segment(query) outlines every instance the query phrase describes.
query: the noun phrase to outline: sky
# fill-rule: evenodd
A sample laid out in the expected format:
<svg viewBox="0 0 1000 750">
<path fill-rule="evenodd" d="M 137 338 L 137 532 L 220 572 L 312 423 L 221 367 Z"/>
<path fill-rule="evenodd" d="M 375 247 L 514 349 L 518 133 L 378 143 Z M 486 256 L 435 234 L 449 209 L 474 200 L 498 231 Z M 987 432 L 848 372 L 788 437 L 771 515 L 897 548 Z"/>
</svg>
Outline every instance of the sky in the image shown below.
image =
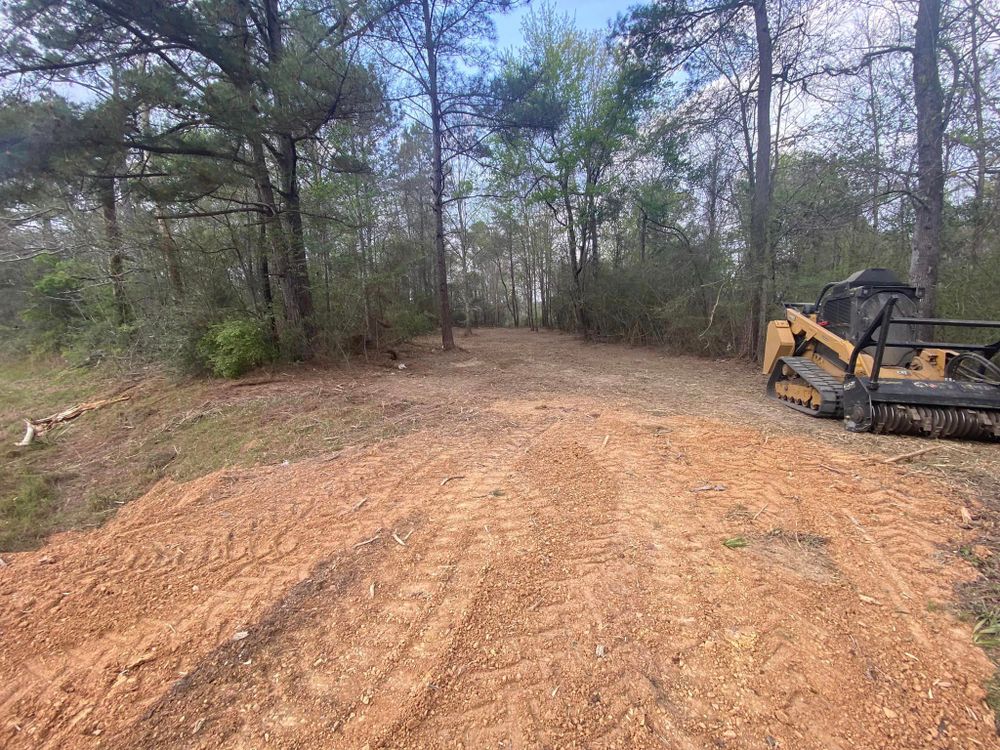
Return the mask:
<svg viewBox="0 0 1000 750">
<path fill-rule="evenodd" d="M 575 17 L 576 25 L 582 30 L 604 30 L 610 21 L 614 20 L 618 14 L 623 14 L 632 6 L 638 4 L 640 0 L 547 0 L 560 12 Z M 500 49 L 520 46 L 522 40 L 520 27 L 523 18 L 528 12 L 530 5 L 523 5 L 513 11 L 495 19 L 498 45 Z M 531 3 L 536 5 L 538 0 Z"/>
</svg>

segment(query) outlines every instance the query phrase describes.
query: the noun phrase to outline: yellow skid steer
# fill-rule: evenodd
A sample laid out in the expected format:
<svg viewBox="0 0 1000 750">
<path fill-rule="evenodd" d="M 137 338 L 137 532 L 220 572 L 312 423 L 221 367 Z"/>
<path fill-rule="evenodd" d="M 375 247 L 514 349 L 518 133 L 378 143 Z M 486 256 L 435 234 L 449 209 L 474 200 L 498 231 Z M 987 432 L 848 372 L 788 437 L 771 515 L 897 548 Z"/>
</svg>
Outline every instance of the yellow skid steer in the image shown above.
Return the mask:
<svg viewBox="0 0 1000 750">
<path fill-rule="evenodd" d="M 990 338 L 1000 329 L 1000 321 L 919 318 L 916 308 L 922 290 L 902 283 L 890 269 L 873 268 L 857 272 L 844 281 L 826 284 L 815 303 L 785 303 L 785 319 L 769 322 L 765 344 L 763 370 L 769 376 L 767 393 L 795 409 L 815 417 L 842 418 L 849 431 L 906 434 L 931 437 L 1000 440 L 1000 367 L 994 359 L 1000 350 L 1000 340 L 983 343 L 921 341 L 939 328 L 991 330 Z"/>
</svg>

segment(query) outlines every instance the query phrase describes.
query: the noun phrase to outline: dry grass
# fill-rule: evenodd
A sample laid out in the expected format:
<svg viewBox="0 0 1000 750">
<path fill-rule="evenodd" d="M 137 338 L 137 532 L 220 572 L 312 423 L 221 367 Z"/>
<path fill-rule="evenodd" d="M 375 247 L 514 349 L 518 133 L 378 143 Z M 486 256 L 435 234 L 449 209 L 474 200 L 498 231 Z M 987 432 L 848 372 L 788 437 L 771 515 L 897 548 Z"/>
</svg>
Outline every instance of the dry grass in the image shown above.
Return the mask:
<svg viewBox="0 0 1000 750">
<path fill-rule="evenodd" d="M 56 428 L 27 449 L 13 447 L 23 430 L 22 418 L 55 411 L 91 397 L 121 388 L 121 377 L 111 378 L 110 373 L 67 369 L 55 360 L 0 364 L 0 543 L 0 552 L 35 548 L 53 531 L 98 526 L 124 504 L 141 495 L 159 479 L 189 480 L 226 466 L 250 466 L 288 461 L 337 450 L 347 445 L 366 444 L 402 434 L 427 417 L 408 414 L 417 405 L 404 401 L 373 401 L 355 396 L 349 384 L 359 373 L 355 370 L 317 370 L 231 382 L 171 378 L 147 373 L 126 379 L 136 382 L 131 401 L 84 415 L 78 420 Z"/>
</svg>

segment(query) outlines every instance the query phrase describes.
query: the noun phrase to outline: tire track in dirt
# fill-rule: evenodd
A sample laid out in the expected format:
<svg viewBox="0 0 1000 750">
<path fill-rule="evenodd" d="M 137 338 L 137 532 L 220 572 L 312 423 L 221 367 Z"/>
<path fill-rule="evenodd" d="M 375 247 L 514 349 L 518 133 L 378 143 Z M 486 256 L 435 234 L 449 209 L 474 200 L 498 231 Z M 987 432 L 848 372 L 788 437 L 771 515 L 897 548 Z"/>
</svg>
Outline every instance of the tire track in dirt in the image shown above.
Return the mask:
<svg viewBox="0 0 1000 750">
<path fill-rule="evenodd" d="M 498 436 L 489 452 L 448 449 L 436 457 L 433 472 L 408 475 L 403 502 L 411 511 L 384 528 L 380 539 L 328 562 L 325 567 L 351 579 L 351 585 L 318 588 L 290 609 L 294 612 L 241 652 L 238 660 L 224 650 L 204 662 L 197 676 L 156 705 L 148 717 L 114 739 L 113 746 L 145 746 L 155 744 L 227 746 L 237 736 L 266 738 L 279 743 L 294 738 L 294 743 L 328 742 L 335 733 L 340 740 L 360 746 L 372 728 L 363 720 L 366 711 L 405 705 L 425 674 L 432 672 L 450 632 L 482 577 L 481 565 L 470 564 L 490 542 L 488 503 L 493 501 L 492 491 L 502 487 L 511 453 L 522 451 L 525 435 Z M 322 722 L 300 722 L 295 706 L 323 712 Z M 290 661 L 298 673 L 286 683 L 275 676 L 287 670 Z M 463 477 L 442 487 L 442 478 L 460 473 Z M 210 692 L 212 711 L 205 712 L 202 700 Z M 190 717 L 198 715 L 199 729 L 194 733 Z M 246 714 L 242 722 L 233 724 L 231 715 Z M 406 546 L 391 537 L 394 530 Z"/>
<path fill-rule="evenodd" d="M 614 664 L 632 658 L 626 633 L 631 625 L 629 613 L 620 609 L 622 590 L 608 591 L 621 567 L 629 544 L 616 533 L 619 489 L 595 456 L 573 437 L 574 429 L 557 424 L 536 438 L 525 457 L 515 464 L 509 488 L 521 522 L 506 527 L 504 542 L 490 560 L 488 570 L 440 666 L 433 691 L 425 691 L 398 721 L 380 735 L 372 747 L 439 746 L 443 736 L 464 747 L 629 747 L 662 746 L 642 714 L 633 709 L 635 687 Z"/>
<path fill-rule="evenodd" d="M 849 516 L 870 503 L 874 487 L 899 481 L 898 471 L 860 469 L 859 486 L 834 495 L 838 507 L 829 505 L 829 488 L 814 478 L 800 458 L 817 449 L 807 441 L 776 440 L 762 445 L 760 433 L 673 418 L 664 424 L 677 456 L 675 475 L 686 476 L 689 488 L 700 489 L 704 482 L 726 480 L 726 491 L 686 492 L 691 499 L 676 498 L 674 505 L 688 505 L 695 513 L 678 519 L 673 534 L 690 534 L 693 529 L 713 532 L 697 550 L 712 549 L 714 562 L 689 554 L 685 559 L 701 563 L 710 574 L 689 573 L 701 579 L 693 596 L 709 604 L 735 599 L 718 614 L 710 608 L 699 618 L 704 624 L 696 665 L 711 673 L 719 670 L 703 656 L 730 657 L 730 673 L 722 688 L 747 687 L 741 702 L 768 710 L 758 718 L 770 722 L 774 736 L 786 732 L 787 725 L 809 726 L 809 735 L 796 738 L 796 746 L 836 747 L 868 743 L 876 736 L 896 737 L 888 746 L 921 746 L 929 741 L 945 746 L 964 746 L 963 731 L 982 738 L 986 716 L 980 707 L 971 715 L 965 711 L 966 695 L 981 695 L 975 683 L 965 686 L 966 694 L 952 695 L 948 721 L 927 720 L 920 728 L 909 725 L 899 710 L 939 680 L 945 683 L 962 671 L 947 643 L 940 645 L 941 618 L 915 610 L 914 586 L 907 582 L 917 559 L 943 578 L 943 567 L 931 564 L 939 550 L 921 541 L 933 535 L 940 539 L 941 505 L 947 495 L 944 487 L 923 487 L 905 496 L 912 511 L 886 528 L 895 546 L 859 544 L 835 513 Z M 791 533 L 831 538 L 828 553 L 838 575 L 813 581 L 788 564 L 776 568 L 771 558 L 723 550 L 720 541 L 748 530 L 727 520 L 726 515 L 737 503 L 764 528 L 782 526 Z M 823 696 L 833 704 L 843 695 L 867 695 L 867 705 L 851 701 L 847 710 L 817 711 L 808 695 Z M 645 485 L 665 482 L 670 475 L 652 464 Z M 852 457 L 824 452 L 827 459 L 850 466 Z M 885 606 L 865 604 L 858 594 L 881 598 Z M 910 611 L 889 607 L 897 594 Z M 629 444 L 628 452 L 642 456 L 654 455 Z M 814 551 L 799 544 L 803 563 Z M 722 731 L 738 733 L 733 741 L 744 739 L 737 726 Z M 729 441 L 721 444 L 716 436 L 728 431 Z M 650 496 L 644 507 L 655 508 L 658 502 Z M 741 664 L 744 652 L 752 658 Z"/>
<path fill-rule="evenodd" d="M 401 489 L 424 477 L 438 484 L 445 460 L 405 445 L 336 466 L 344 474 L 306 507 L 294 500 L 298 491 L 308 497 L 327 462 L 251 471 L 240 495 L 217 493 L 227 474 L 198 480 L 186 488 L 162 487 L 124 512 L 83 551 L 69 543 L 51 545 L 46 556 L 35 555 L 36 595 L 13 586 L 0 589 L 28 637 L 27 648 L 15 654 L 4 650 L 0 672 L 21 677 L 7 680 L 0 696 L 0 715 L 9 717 L 13 741 L 58 745 L 68 732 L 78 732 L 80 722 L 109 705 L 113 714 L 80 730 L 97 739 L 110 722 L 139 712 L 135 703 L 120 703 L 123 694 L 143 694 L 146 683 L 162 683 L 193 670 L 208 648 L 225 640 L 307 575 L 326 539 L 336 545 L 368 535 L 379 526 L 370 519 L 374 515 L 411 513 Z M 390 465 L 390 482 L 375 484 L 378 493 L 356 513 L 342 515 L 359 475 L 374 475 Z M 165 526 L 144 522 L 149 514 L 171 516 L 172 554 L 156 539 Z M 52 589 L 74 589 L 71 607 L 40 606 Z M 132 567 L 124 567 L 103 550 L 126 547 Z M 226 556 L 234 536 L 247 540 L 238 554 Z M 96 601 L 84 595 L 95 590 L 94 580 L 109 582 Z M 277 498 L 279 504 L 246 506 L 247 499 Z M 183 496 L 173 509 L 161 507 L 176 493 Z M 83 631 L 59 627 L 63 621 L 81 623 Z M 30 717 L 30 732 L 21 736 L 22 716 Z M 95 695 L 91 688 L 109 683 L 113 688 Z M 223 516 L 240 519 L 232 525 L 218 522 Z M 339 498 L 335 506 L 325 501 L 331 496 Z M 298 540 L 294 546 L 283 541 L 286 537 Z M 39 564 L 43 559 L 55 559 L 52 565 Z"/>
</svg>

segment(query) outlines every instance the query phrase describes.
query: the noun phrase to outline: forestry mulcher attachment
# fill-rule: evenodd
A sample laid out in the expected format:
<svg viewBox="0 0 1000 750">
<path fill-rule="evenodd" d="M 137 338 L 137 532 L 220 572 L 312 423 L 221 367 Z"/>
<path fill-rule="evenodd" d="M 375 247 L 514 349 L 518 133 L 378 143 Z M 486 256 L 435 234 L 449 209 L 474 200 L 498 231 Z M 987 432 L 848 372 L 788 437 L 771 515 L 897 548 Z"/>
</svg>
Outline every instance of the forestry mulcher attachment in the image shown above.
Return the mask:
<svg viewBox="0 0 1000 750">
<path fill-rule="evenodd" d="M 890 270 L 874 268 L 857 272 L 844 281 L 828 283 L 815 303 L 785 303 L 785 319 L 770 321 L 765 342 L 764 373 L 769 375 L 767 394 L 810 416 L 843 418 L 848 430 L 858 432 L 895 433 L 932 437 L 1000 440 L 1000 367 L 994 359 L 1000 349 L 1000 340 L 984 344 L 921 341 L 918 334 L 942 328 L 991 329 L 990 339 L 1000 330 L 1000 321 L 918 318 L 917 303 L 922 290 L 902 283 Z"/>
</svg>

